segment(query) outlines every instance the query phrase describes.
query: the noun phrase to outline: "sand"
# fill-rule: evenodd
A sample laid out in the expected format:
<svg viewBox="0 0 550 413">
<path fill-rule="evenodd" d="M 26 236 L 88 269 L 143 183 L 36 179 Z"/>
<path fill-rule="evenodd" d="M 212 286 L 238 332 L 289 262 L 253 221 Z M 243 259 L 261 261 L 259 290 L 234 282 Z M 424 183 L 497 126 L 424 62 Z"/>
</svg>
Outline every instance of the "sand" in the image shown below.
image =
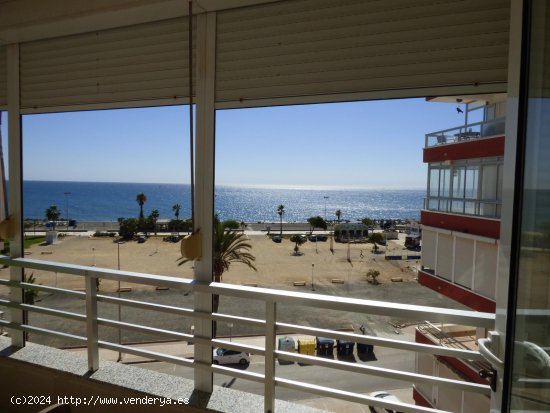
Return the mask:
<svg viewBox="0 0 550 413">
<path fill-rule="evenodd" d="M 309 241 L 300 247 L 301 256 L 294 255 L 294 244 L 285 238 L 281 244 L 274 243 L 265 235 L 248 235 L 252 247 L 252 252 L 255 256 L 257 272 L 240 263 L 232 264 L 231 269 L 222 275 L 224 283 L 256 285 L 260 287 L 287 289 L 297 283 L 303 282 L 310 288 L 313 274 L 313 281 L 315 285 L 333 286 L 337 289 L 359 283 L 366 283 L 366 272 L 371 269 L 380 271 L 378 280 L 382 283 L 391 283 L 392 278 L 402 278 L 404 282 L 415 282 L 416 274 L 410 267 L 419 266 L 418 261 L 386 261 L 383 253 L 374 255 L 371 251 L 373 244 L 350 244 L 350 261 L 347 260 L 348 245 L 334 242 L 334 252 L 330 252 L 330 241 L 314 243 Z M 133 241 L 117 244 L 113 238 L 100 238 L 76 236 L 67 236 L 55 245 L 33 245 L 26 251 L 26 257 L 35 259 L 101 267 L 114 269 L 118 268 L 118 248 L 120 248 L 120 270 L 188 278 L 193 278 L 193 263 L 188 263 L 178 267 L 177 260 L 180 256 L 179 243 L 164 242 L 161 237 L 152 237 L 142 244 Z M 84 288 L 84 282 L 80 277 L 33 270 L 28 271 L 33 273 L 38 283 L 72 289 Z M 103 292 L 116 291 L 118 285 L 115 281 L 102 280 L 100 288 Z M 388 247 L 398 253 L 402 252 L 402 240 L 389 242 Z M 151 286 L 122 284 L 137 289 L 155 289 Z M 0 278 L 9 278 L 8 269 L 1 269 Z M 5 296 L 7 291 L 5 287 L 0 287 L 0 296 Z"/>
</svg>

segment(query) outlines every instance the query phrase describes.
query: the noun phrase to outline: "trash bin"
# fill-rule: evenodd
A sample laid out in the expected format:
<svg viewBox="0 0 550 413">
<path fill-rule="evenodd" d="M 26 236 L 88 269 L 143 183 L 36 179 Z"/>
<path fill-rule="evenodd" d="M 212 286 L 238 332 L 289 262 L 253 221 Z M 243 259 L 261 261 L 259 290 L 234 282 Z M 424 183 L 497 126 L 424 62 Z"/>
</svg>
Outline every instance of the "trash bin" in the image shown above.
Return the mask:
<svg viewBox="0 0 550 413">
<path fill-rule="evenodd" d="M 295 340 L 291 337 L 289 337 L 285 336 L 278 339 L 278 350 L 283 351 L 294 352 L 295 350 Z"/>
<path fill-rule="evenodd" d="M 293 352 L 295 351 L 295 340 L 291 337 L 289 337 L 285 336 L 278 339 L 278 350 L 282 351 Z M 283 365 L 288 364 L 292 364 L 295 362 L 279 359 L 279 364 Z"/>
<path fill-rule="evenodd" d="M 345 340 L 337 340 L 337 354 L 340 356 L 349 356 L 353 354 L 354 347 L 355 343 L 351 341 Z"/>
<path fill-rule="evenodd" d="M 370 344 L 361 343 L 357 343 L 357 352 L 360 354 L 368 354 L 373 353 L 374 349 L 374 346 Z"/>
<path fill-rule="evenodd" d="M 334 343 L 335 343 L 334 339 L 322 337 L 318 337 L 316 338 L 317 346 L 317 355 L 320 356 L 332 356 L 333 354 Z"/>
<path fill-rule="evenodd" d="M 316 342 L 315 339 L 311 338 L 299 338 L 298 341 L 298 352 L 301 354 L 308 355 L 312 355 L 312 357 L 315 353 L 315 346 Z"/>
</svg>

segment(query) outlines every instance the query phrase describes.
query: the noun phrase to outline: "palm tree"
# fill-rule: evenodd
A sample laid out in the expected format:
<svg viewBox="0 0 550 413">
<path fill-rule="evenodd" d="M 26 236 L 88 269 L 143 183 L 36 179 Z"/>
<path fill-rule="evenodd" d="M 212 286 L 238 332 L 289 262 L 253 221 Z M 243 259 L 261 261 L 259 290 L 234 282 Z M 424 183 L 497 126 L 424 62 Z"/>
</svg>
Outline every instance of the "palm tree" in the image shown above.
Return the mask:
<svg viewBox="0 0 550 413">
<path fill-rule="evenodd" d="M 299 246 L 305 243 L 305 238 L 298 234 L 295 234 L 290 237 L 290 241 L 295 243 L 294 251 L 294 255 L 300 255 L 299 250 Z"/>
<path fill-rule="evenodd" d="M 25 304 L 35 305 L 35 301 L 38 296 L 39 291 L 34 289 L 24 289 L 24 300 Z M 21 280 L 25 283 L 31 284 L 35 284 L 36 280 L 33 274 L 27 275 L 25 272 L 23 275 L 23 280 Z"/>
<path fill-rule="evenodd" d="M 144 218 L 143 210 L 143 206 L 147 200 L 147 198 L 145 194 L 143 193 L 138 193 L 136 197 L 136 201 L 139 205 L 140 207 L 140 211 L 139 218 Z"/>
<path fill-rule="evenodd" d="M 156 209 L 155 209 L 151 212 L 150 217 L 151 221 L 153 225 L 154 229 L 155 237 L 157 234 L 157 228 L 156 224 L 158 219 L 160 215 L 159 211 Z"/>
<path fill-rule="evenodd" d="M 55 231 L 56 222 L 59 218 L 61 212 L 59 210 L 56 205 L 51 205 L 50 207 L 46 209 L 45 214 L 48 221 L 52 221 L 53 223 L 53 228 Z"/>
<path fill-rule="evenodd" d="M 221 282 L 223 273 L 229 269 L 232 263 L 242 263 L 257 272 L 257 270 L 253 263 L 256 258 L 250 252 L 252 246 L 244 234 L 224 229 L 224 224 L 215 217 L 214 222 L 214 246 L 213 269 L 213 282 Z M 218 312 L 219 304 L 219 295 L 213 295 L 213 312 Z M 181 256 L 178 260 L 178 265 L 184 264 L 192 260 Z M 216 337 L 216 321 L 213 324 L 213 337 Z"/>
<path fill-rule="evenodd" d="M 252 246 L 248 241 L 247 237 L 241 233 L 236 232 L 224 229 L 223 223 L 217 222 L 214 234 L 214 282 L 221 282 L 223 273 L 229 269 L 231 264 L 236 262 L 244 264 L 255 271 L 257 270 L 253 263 L 256 257 L 250 253 Z"/>
<path fill-rule="evenodd" d="M 280 218 L 280 235 L 282 238 L 282 218 L 285 211 L 284 210 L 284 204 L 283 206 L 282 204 L 277 207 L 277 212 Z"/>
<path fill-rule="evenodd" d="M 338 222 L 340 222 L 340 220 L 342 213 L 340 209 L 339 209 L 337 210 L 336 210 L 335 214 L 337 218 Z"/>
<path fill-rule="evenodd" d="M 179 215 L 181 210 L 181 206 L 180 204 L 176 204 L 172 206 L 172 209 L 174 212 L 176 220 L 179 220 Z"/>
</svg>

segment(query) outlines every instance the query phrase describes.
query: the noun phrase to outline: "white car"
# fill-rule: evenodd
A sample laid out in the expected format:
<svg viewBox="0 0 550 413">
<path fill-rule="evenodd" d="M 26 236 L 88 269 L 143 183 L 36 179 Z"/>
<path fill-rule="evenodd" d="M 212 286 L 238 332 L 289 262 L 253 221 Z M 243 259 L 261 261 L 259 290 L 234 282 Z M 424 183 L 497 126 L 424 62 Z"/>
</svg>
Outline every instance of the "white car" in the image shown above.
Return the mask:
<svg viewBox="0 0 550 413">
<path fill-rule="evenodd" d="M 250 363 L 250 357 L 248 353 L 233 350 L 218 348 L 213 348 L 213 364 L 237 364 L 246 365 Z"/>
<path fill-rule="evenodd" d="M 376 391 L 378 392 L 373 392 L 368 395 L 372 397 L 378 398 L 385 401 L 392 402 L 403 402 L 399 398 L 385 391 Z M 401 413 L 391 409 L 389 409 L 378 407 L 369 406 L 370 412 L 373 413 Z"/>
</svg>

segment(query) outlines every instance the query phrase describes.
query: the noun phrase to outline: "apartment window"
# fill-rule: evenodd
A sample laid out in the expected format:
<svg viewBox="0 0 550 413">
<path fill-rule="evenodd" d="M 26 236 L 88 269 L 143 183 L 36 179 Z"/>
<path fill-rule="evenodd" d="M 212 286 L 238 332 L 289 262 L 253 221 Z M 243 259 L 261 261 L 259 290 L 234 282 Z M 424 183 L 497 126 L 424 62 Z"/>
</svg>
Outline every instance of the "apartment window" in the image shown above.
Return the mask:
<svg viewBox="0 0 550 413">
<path fill-rule="evenodd" d="M 502 158 L 486 158 L 484 159 L 473 159 L 457 162 L 450 166 L 439 163 L 429 165 L 430 181 L 426 205 L 427 209 L 445 212 L 492 217 L 500 217 L 500 211 L 502 176 Z"/>
</svg>

